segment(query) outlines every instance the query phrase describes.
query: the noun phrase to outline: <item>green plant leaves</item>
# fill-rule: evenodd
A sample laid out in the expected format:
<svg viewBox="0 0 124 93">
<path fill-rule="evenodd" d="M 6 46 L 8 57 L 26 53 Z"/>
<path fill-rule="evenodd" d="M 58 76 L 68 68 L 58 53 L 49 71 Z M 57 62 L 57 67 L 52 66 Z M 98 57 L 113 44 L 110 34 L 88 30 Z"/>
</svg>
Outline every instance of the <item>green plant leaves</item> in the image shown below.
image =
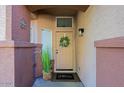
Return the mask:
<svg viewBox="0 0 124 93">
<path fill-rule="evenodd" d="M 45 72 L 49 73 L 51 70 L 51 65 L 49 55 L 47 49 L 43 49 L 45 50 L 42 50 L 42 63 L 44 72 Z"/>
</svg>

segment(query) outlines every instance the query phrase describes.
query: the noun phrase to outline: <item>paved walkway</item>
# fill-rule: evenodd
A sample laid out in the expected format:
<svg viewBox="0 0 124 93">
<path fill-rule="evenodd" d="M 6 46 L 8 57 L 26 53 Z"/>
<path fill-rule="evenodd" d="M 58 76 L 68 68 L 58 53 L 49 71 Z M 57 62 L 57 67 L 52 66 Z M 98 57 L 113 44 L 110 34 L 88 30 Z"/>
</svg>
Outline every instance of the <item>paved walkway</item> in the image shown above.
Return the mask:
<svg viewBox="0 0 124 93">
<path fill-rule="evenodd" d="M 33 85 L 33 87 L 83 87 L 82 83 L 80 82 L 58 82 L 46 81 L 41 78 L 37 78 Z"/>
</svg>

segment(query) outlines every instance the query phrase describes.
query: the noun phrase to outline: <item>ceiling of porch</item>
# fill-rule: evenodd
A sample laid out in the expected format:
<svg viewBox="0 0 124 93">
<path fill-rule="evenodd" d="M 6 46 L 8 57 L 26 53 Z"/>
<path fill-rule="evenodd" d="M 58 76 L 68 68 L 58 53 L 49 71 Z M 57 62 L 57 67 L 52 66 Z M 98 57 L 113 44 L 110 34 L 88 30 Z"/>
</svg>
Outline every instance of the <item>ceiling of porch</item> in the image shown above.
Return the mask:
<svg viewBox="0 0 124 93">
<path fill-rule="evenodd" d="M 80 11 L 84 12 L 88 9 L 89 5 L 28 5 L 25 7 L 29 8 L 27 9 L 33 13 L 38 14 L 48 14 L 58 16 L 72 16 L 76 15 L 78 11 Z"/>
</svg>

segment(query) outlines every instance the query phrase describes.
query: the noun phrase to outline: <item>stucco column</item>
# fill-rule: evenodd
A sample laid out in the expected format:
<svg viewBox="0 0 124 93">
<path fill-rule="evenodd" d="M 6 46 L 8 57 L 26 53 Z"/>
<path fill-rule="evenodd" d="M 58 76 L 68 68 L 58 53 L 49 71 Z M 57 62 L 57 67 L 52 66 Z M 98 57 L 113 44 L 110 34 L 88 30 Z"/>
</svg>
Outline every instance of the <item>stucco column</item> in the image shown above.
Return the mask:
<svg viewBox="0 0 124 93">
<path fill-rule="evenodd" d="M 34 50 L 33 52 L 35 45 L 31 43 L 30 42 L 30 13 L 25 6 L 21 5 L 12 5 L 8 6 L 0 6 L 0 86 L 21 86 L 32 86 L 34 78 L 33 77 L 33 58 Z M 23 24 L 23 28 L 21 27 Z"/>
<path fill-rule="evenodd" d="M 34 60 L 35 64 L 35 68 L 34 66 L 35 72 L 35 78 L 41 76 L 42 76 L 42 66 L 41 59 L 42 45 L 40 44 L 36 44 L 35 47 L 35 53 L 34 51 L 35 55 L 35 62 Z"/>
<path fill-rule="evenodd" d="M 12 5 L 7 5 L 6 8 L 6 35 L 5 33 L 6 37 L 6 40 L 12 40 Z"/>
</svg>

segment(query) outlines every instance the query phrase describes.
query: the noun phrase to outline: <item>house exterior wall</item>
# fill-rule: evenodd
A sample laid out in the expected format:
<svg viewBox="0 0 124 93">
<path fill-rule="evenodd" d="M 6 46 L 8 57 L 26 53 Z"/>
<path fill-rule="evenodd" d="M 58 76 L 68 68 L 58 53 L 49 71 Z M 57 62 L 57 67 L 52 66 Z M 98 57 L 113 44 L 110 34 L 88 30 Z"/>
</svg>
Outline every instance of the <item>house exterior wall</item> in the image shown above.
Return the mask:
<svg viewBox="0 0 124 93">
<path fill-rule="evenodd" d="M 31 86 L 33 82 L 34 78 L 33 72 L 34 60 L 35 62 L 34 57 L 35 57 L 34 55 L 34 51 L 35 45 L 30 43 L 30 14 L 28 10 L 27 10 L 25 6 L 18 6 L 14 5 L 13 7 L 12 5 L 12 39 L 14 42 L 14 61 L 15 65 L 14 63 L 15 69 L 14 68 L 15 72 L 15 86 Z M 23 18 L 24 20 L 26 24 L 25 30 L 24 28 L 23 30 L 20 26 L 20 20 L 22 20 Z"/>
<path fill-rule="evenodd" d="M 37 35 L 36 34 L 37 38 L 36 41 L 38 42 L 36 43 L 41 43 L 42 39 L 42 37 L 41 39 L 43 29 L 50 29 L 48 30 L 52 31 L 52 54 L 53 52 L 52 56 L 53 55 L 52 59 L 53 57 L 55 61 L 55 56 L 56 42 L 56 31 L 73 31 L 74 33 L 75 35 L 75 28 L 76 28 L 75 25 L 76 25 L 75 20 L 75 16 L 74 19 L 73 28 L 57 28 L 56 25 L 56 16 L 54 15 L 55 16 L 48 14 L 40 14 L 36 16 L 38 17 L 37 18 L 32 20 L 31 21 L 32 25 L 31 28 L 36 30 L 33 31 L 36 31 Z M 75 46 L 75 40 L 74 40 L 73 44 L 74 43 Z M 75 51 L 74 49 L 74 53 L 75 55 Z M 74 39 L 75 37 L 75 36 L 74 34 Z M 34 27 L 32 26 L 35 25 Z"/>
<path fill-rule="evenodd" d="M 48 30 L 52 31 L 52 44 L 53 42 L 52 47 L 53 55 L 54 55 L 55 41 L 55 29 L 54 31 L 55 27 L 55 17 L 50 15 L 44 14 L 40 14 L 42 15 L 38 15 L 37 18 L 38 19 L 32 20 L 31 21 L 32 25 L 35 25 L 36 28 L 33 29 L 37 29 L 33 31 L 36 31 L 37 35 L 37 43 L 41 43 L 42 39 L 41 37 L 42 35 L 42 30 L 45 29 L 50 29 Z"/>
<path fill-rule="evenodd" d="M 23 41 L 30 42 L 30 14 L 28 10 L 27 10 L 25 6 L 18 5 L 14 5 L 13 7 L 12 5 L 12 40 L 18 41 L 16 40 L 20 41 Z M 20 24 L 20 22 L 23 18 L 24 19 L 26 23 L 26 25 L 25 29 L 21 29 Z"/>
<path fill-rule="evenodd" d="M 123 87 L 124 85 L 124 77 L 123 79 L 124 75 L 124 62 L 123 64 L 124 60 L 124 37 L 117 37 L 119 38 L 114 38 L 102 40 L 99 40 L 95 42 L 96 52 L 96 65 L 97 69 L 96 74 L 97 72 L 96 77 L 96 86 L 101 87 Z"/>
<path fill-rule="evenodd" d="M 43 72 L 42 71 L 42 61 L 41 57 L 42 59 L 41 55 L 42 49 L 42 45 L 40 44 L 35 44 L 35 53 L 34 51 L 35 57 L 35 67 L 36 65 L 35 73 L 35 77 L 43 76 L 42 75 Z"/>
<path fill-rule="evenodd" d="M 1 41 L 0 44 L 0 87 L 8 87 L 12 86 L 10 87 L 14 86 L 14 82 L 15 84 L 14 79 L 14 73 L 15 75 L 14 68 L 15 70 L 14 65 L 14 49 L 10 46 L 14 46 L 14 43 Z"/>
<path fill-rule="evenodd" d="M 33 55 L 35 55 L 34 52 L 34 46 L 36 45 L 27 42 L 27 43 L 16 41 L 14 43 L 14 62 L 15 70 L 14 68 L 15 73 L 14 76 L 15 76 L 14 78 L 15 82 L 14 86 L 18 87 L 22 87 L 31 86 L 33 85 L 34 78 L 33 69 L 34 63 L 35 59 L 34 61 L 35 56 Z"/>
<path fill-rule="evenodd" d="M 33 68 L 32 70 L 33 64 L 34 59 L 33 61 L 34 46 L 36 45 L 28 43 L 27 43 L 16 41 L 1 41 L 0 44 L 0 59 L 1 57 L 0 64 L 0 75 L 1 73 L 0 80 L 0 86 L 3 87 L 3 86 L 8 87 L 20 86 L 22 87 L 31 86 L 33 82 L 34 77 L 33 76 Z"/>
<path fill-rule="evenodd" d="M 48 29 L 48 30 L 52 31 L 52 58 L 54 59 L 50 60 L 53 62 L 54 68 L 53 66 L 54 70 L 55 72 L 56 70 L 56 58 L 57 60 L 56 55 L 56 50 L 55 52 L 56 48 L 56 31 L 66 31 L 64 32 L 68 31 L 72 31 L 73 33 L 74 40 L 73 41 L 73 63 L 74 61 L 73 66 L 73 72 L 77 71 L 75 70 L 76 68 L 75 63 L 76 65 L 75 60 L 75 27 L 76 29 L 75 25 L 76 25 L 75 21 L 75 17 L 72 16 L 70 17 L 73 17 L 73 28 L 57 28 L 56 25 L 56 17 L 58 16 L 47 14 L 40 14 L 36 16 L 38 17 L 32 20 L 31 21 L 32 25 L 31 28 L 36 30 L 33 31 L 35 31 L 34 34 L 36 31 L 37 35 L 33 37 L 35 37 L 37 36 L 37 37 L 36 41 L 35 39 L 34 42 L 37 41 L 39 43 L 41 43 L 42 39 L 42 32 L 44 29 Z M 68 17 L 67 15 L 66 17 Z M 31 40 L 32 42 L 32 39 Z"/>
<path fill-rule="evenodd" d="M 115 5 L 109 6 L 101 5 L 99 6 L 90 6 L 86 12 L 84 12 L 86 13 L 78 12 L 77 19 L 77 28 L 81 27 L 85 29 L 84 30 L 83 37 L 78 37 L 77 35 L 76 42 L 76 48 L 77 64 L 78 72 L 82 82 L 83 82 L 85 86 L 96 86 L 96 75 L 100 73 L 96 73 L 96 49 L 94 46 L 94 41 L 99 40 L 100 40 L 117 37 L 124 36 L 124 30 L 123 32 L 124 26 L 123 27 L 124 22 L 124 18 L 123 17 L 124 13 L 123 8 L 124 10 L 124 6 L 113 6 Z M 80 67 L 80 71 L 79 69 Z"/>
<path fill-rule="evenodd" d="M 0 80 L 0 86 L 32 86 L 32 85 L 34 78 L 33 71 L 33 67 L 35 62 L 34 57 L 35 59 L 35 53 L 34 55 L 35 50 L 34 50 L 36 46 L 35 44 L 30 43 L 30 14 L 28 10 L 27 10 L 25 6 L 19 5 L 21 6 L 13 6 L 9 5 L 11 6 L 5 6 L 6 8 L 6 23 L 2 23 L 6 26 L 1 30 L 4 31 L 5 29 L 6 40 L 0 41 L 0 59 L 1 57 L 0 64 L 0 75 L 1 73 Z M 23 17 L 24 21 L 25 19 L 26 25 L 25 29 L 21 29 L 20 26 L 20 21 Z M 0 18 L 1 20 L 1 16 Z"/>
<path fill-rule="evenodd" d="M 1 5 L 0 8 L 0 42 L 2 40 L 6 40 L 6 6 L 5 5 Z"/>
</svg>

